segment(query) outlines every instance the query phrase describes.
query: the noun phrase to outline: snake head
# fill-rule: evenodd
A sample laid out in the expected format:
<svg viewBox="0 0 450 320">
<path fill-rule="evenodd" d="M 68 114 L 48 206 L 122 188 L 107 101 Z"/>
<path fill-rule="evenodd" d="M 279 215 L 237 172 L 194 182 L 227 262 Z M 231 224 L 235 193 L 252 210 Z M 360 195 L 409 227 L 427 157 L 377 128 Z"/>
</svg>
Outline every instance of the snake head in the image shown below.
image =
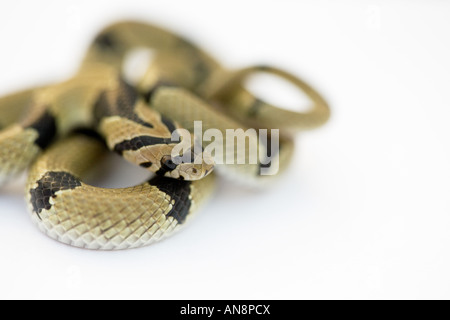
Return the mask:
<svg viewBox="0 0 450 320">
<path fill-rule="evenodd" d="M 175 155 L 175 156 L 167 154 L 161 158 L 161 171 L 165 177 L 190 181 L 202 179 L 212 172 L 214 168 L 214 161 L 211 155 L 203 151 L 199 153 L 195 153 L 189 149 L 182 155 Z"/>
<path fill-rule="evenodd" d="M 213 157 L 204 151 L 195 153 L 193 148 L 187 150 L 181 155 L 174 155 L 172 152 L 174 146 L 169 144 L 165 146 L 160 146 L 158 154 L 150 170 L 155 172 L 158 175 L 170 178 L 191 181 L 201 179 L 211 173 L 214 167 L 214 162 Z"/>
<path fill-rule="evenodd" d="M 179 179 L 188 180 L 198 180 L 203 178 L 212 172 L 214 165 L 214 161 L 211 155 L 203 151 L 203 152 L 197 154 L 188 151 L 188 154 L 181 156 L 177 156 L 173 158 L 170 156 L 167 158 L 163 158 L 162 161 L 164 162 L 168 161 L 170 163 L 177 165 L 177 171 L 174 173 L 179 175 Z M 175 176 L 171 176 L 169 177 L 176 178 Z"/>
</svg>

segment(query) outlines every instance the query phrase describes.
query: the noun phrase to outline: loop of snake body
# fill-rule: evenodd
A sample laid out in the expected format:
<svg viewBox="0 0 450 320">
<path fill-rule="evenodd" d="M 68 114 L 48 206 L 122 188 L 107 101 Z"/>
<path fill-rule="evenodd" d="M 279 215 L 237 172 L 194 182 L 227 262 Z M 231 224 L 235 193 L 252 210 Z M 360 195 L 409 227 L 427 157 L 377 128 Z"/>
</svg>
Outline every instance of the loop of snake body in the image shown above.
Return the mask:
<svg viewBox="0 0 450 320">
<path fill-rule="evenodd" d="M 257 66 L 235 71 L 226 70 L 210 56 L 182 37 L 160 28 L 145 23 L 126 21 L 114 24 L 101 31 L 90 46 L 77 74 L 70 79 L 60 83 L 26 90 L 0 98 L 0 184 L 29 168 L 25 193 L 31 216 L 41 230 L 54 239 L 73 246 L 91 249 L 112 250 L 144 246 L 166 237 L 184 225 L 213 191 L 215 176 L 213 169 L 221 174 L 260 184 L 271 179 L 259 174 L 262 163 L 249 163 L 248 152 L 243 155 L 234 154 L 235 162 L 243 164 L 214 165 L 207 151 L 192 144 L 190 150 L 190 161 L 178 163 L 170 156 L 177 143 L 171 140 L 172 132 L 181 127 L 193 132 L 194 121 L 202 120 L 202 131 L 214 128 L 224 133 L 228 129 L 244 129 L 251 128 L 280 129 L 280 149 L 275 156 L 281 169 L 287 168 L 293 149 L 292 132 L 314 128 L 326 122 L 329 116 L 329 109 L 323 98 L 306 83 L 284 71 L 265 66 Z M 157 174 L 154 178 L 137 186 L 119 189 L 106 189 L 87 185 L 81 179 L 107 149 L 122 155 L 125 159 Z M 243 87 L 243 80 L 253 72 L 269 72 L 287 79 L 308 95 L 313 103 L 310 111 L 302 113 L 284 110 L 264 102 L 251 94 Z M 144 77 L 137 83 L 131 84 L 124 80 L 122 71 L 124 62 L 131 51 L 138 48 L 154 49 L 154 57 Z M 267 154 L 269 147 L 257 141 L 258 150 Z M 201 162 L 192 162 L 200 156 Z"/>
</svg>

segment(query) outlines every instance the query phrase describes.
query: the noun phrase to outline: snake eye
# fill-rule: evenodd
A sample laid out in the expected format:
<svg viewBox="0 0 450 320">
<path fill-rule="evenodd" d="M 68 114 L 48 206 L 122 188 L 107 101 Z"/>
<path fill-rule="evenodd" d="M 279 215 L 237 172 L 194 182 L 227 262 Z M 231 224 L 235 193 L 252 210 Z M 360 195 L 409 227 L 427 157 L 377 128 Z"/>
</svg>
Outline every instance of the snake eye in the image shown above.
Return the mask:
<svg viewBox="0 0 450 320">
<path fill-rule="evenodd" d="M 164 156 L 161 160 L 161 164 L 164 169 L 169 170 L 173 170 L 178 166 L 171 160 L 173 159 L 169 156 Z"/>
</svg>

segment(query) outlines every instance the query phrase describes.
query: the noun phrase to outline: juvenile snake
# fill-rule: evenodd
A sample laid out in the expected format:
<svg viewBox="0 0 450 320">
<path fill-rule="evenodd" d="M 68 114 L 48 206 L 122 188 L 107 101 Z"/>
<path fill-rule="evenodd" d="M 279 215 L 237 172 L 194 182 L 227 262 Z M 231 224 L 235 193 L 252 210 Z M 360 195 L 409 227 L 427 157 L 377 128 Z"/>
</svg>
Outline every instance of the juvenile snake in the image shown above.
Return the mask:
<svg viewBox="0 0 450 320">
<path fill-rule="evenodd" d="M 193 141 L 190 151 L 190 160 L 204 159 L 198 163 L 173 161 L 171 152 L 177 143 L 171 140 L 172 132 L 179 128 L 184 128 L 192 132 L 194 120 L 202 120 L 204 130 L 215 128 L 224 133 L 226 129 L 251 128 L 280 129 L 280 148 L 277 157 L 281 169 L 287 168 L 293 148 L 292 132 L 313 128 L 325 123 L 329 116 L 328 106 L 318 93 L 301 80 L 283 71 L 265 66 L 257 66 L 235 71 L 226 70 L 210 56 L 182 37 L 148 24 L 128 21 L 114 24 L 101 31 L 90 46 L 77 74 L 64 82 L 26 90 L 0 98 L 0 182 L 4 182 L 29 167 L 29 172 L 26 187 L 26 197 L 32 218 L 42 231 L 58 241 L 82 248 L 112 250 L 144 246 L 166 237 L 182 227 L 214 189 L 215 174 L 210 174 L 214 168 L 207 151 L 197 152 Z M 131 162 L 156 173 L 156 177 L 135 187 L 119 189 L 107 189 L 90 186 L 81 181 L 84 175 L 106 150 L 105 146 Z M 283 77 L 292 82 L 307 94 L 313 103 L 309 112 L 300 113 L 284 110 L 259 100 L 243 87 L 243 80 L 252 72 L 269 72 Z M 155 54 L 151 65 L 139 83 L 131 84 L 124 80 L 121 69 L 130 50 L 143 47 L 153 49 Z M 240 164 L 216 165 L 215 170 L 243 181 L 270 182 L 270 177 L 258 175 L 262 163 L 250 164 L 246 153 Z M 258 148 L 267 153 L 268 146 L 258 142 Z"/>
</svg>

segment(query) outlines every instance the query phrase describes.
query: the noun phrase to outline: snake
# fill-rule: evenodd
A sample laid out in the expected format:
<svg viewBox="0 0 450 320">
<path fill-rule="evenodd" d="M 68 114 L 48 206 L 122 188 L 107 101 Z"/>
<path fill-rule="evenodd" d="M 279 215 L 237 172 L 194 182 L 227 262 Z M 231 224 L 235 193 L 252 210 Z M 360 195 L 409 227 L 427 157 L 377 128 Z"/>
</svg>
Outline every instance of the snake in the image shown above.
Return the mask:
<svg viewBox="0 0 450 320">
<path fill-rule="evenodd" d="M 294 147 L 294 134 L 299 131 L 319 127 L 327 121 L 330 114 L 328 104 L 318 92 L 301 79 L 285 71 L 265 65 L 258 65 L 236 70 L 228 70 L 206 52 L 182 36 L 145 22 L 135 21 L 120 21 L 101 30 L 89 46 L 78 71 L 70 78 L 64 81 L 23 90 L 0 98 L 0 183 L 4 184 L 22 172 L 28 170 L 25 194 L 31 218 L 43 232 L 55 240 L 75 247 L 99 250 L 117 250 L 146 246 L 169 236 L 186 225 L 204 203 L 211 198 L 218 175 L 257 185 L 270 183 L 275 175 L 261 175 L 261 168 L 270 166 L 274 163 L 250 162 L 248 151 L 240 155 L 226 143 L 226 151 L 232 153 L 233 163 L 218 164 L 214 155 L 208 151 L 206 143 L 197 141 L 193 136 L 186 153 L 174 160 L 173 152 L 179 141 L 172 140 L 173 133 L 182 128 L 191 133 L 195 131 L 194 121 L 202 121 L 202 134 L 211 128 L 225 134 L 228 129 L 242 129 L 241 135 L 248 129 L 278 129 L 280 133 L 277 153 L 270 156 L 278 162 L 281 173 L 287 168 L 292 158 Z M 252 73 L 273 73 L 291 82 L 307 95 L 312 102 L 311 109 L 303 112 L 289 111 L 261 100 L 245 88 L 245 81 Z M 154 177 L 138 185 L 126 188 L 109 189 L 89 185 L 83 180 L 93 167 L 106 153 L 111 151 L 121 155 L 124 159 L 153 173 Z M 134 83 L 124 78 L 123 66 L 131 51 L 141 48 L 150 49 L 155 53 L 143 76 Z M 257 140 L 258 152 L 270 153 L 270 144 Z M 252 136 L 246 136 L 251 143 Z"/>
</svg>

